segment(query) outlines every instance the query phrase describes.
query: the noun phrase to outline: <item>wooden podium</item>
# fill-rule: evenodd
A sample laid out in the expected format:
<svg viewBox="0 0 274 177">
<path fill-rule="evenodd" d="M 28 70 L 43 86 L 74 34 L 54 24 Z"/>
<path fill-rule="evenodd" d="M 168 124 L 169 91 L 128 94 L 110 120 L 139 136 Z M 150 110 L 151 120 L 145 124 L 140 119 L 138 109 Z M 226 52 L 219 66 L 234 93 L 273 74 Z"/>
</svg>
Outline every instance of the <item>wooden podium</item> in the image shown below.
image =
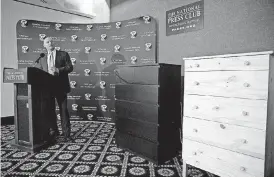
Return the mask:
<svg viewBox="0 0 274 177">
<path fill-rule="evenodd" d="M 52 100 L 52 95 L 50 94 L 54 85 L 54 80 L 53 76 L 46 72 L 37 68 L 33 67 L 26 68 L 14 69 L 8 68 L 4 68 L 4 74 L 3 83 L 13 83 L 15 87 L 14 88 L 14 113 L 15 135 L 15 139 L 11 141 L 11 145 L 25 151 L 36 152 L 42 149 L 50 144 L 52 140 L 49 135 L 49 128 L 48 124 L 50 116 L 55 116 L 55 103 L 53 98 Z"/>
</svg>

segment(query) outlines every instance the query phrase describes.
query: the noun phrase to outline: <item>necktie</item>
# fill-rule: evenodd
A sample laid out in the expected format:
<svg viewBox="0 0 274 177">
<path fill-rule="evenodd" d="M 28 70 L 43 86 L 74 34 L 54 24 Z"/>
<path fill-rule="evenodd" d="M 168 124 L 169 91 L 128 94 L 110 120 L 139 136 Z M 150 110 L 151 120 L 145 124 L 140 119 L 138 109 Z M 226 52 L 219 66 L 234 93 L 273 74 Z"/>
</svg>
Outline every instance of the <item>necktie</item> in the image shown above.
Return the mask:
<svg viewBox="0 0 274 177">
<path fill-rule="evenodd" d="M 53 75 L 54 74 L 51 69 L 54 67 L 53 55 L 52 51 L 49 55 L 49 59 L 48 63 L 49 61 L 48 66 L 48 72 Z"/>
</svg>

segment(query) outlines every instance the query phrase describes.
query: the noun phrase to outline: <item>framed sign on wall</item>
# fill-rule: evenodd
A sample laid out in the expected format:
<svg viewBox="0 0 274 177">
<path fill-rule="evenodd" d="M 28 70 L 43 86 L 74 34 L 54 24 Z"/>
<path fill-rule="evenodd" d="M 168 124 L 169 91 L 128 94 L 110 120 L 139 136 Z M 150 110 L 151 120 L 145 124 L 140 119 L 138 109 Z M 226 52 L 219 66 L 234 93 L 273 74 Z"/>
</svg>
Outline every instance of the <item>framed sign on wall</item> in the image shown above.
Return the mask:
<svg viewBox="0 0 274 177">
<path fill-rule="evenodd" d="M 195 31 L 202 29 L 203 29 L 204 25 L 204 1 L 202 0 L 197 2 L 180 7 L 170 10 L 166 12 L 166 35 L 168 36 L 181 33 L 185 33 Z"/>
</svg>

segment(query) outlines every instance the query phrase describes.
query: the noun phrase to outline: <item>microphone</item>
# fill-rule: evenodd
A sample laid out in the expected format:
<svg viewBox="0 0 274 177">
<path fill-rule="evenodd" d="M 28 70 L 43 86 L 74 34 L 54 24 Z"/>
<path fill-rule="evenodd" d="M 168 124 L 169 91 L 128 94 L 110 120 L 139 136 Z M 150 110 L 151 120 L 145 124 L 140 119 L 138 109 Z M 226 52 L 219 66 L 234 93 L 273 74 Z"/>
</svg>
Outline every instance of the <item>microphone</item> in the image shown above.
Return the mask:
<svg viewBox="0 0 274 177">
<path fill-rule="evenodd" d="M 34 62 L 37 63 L 38 63 L 40 59 L 44 57 L 46 55 L 43 53 L 41 53 L 39 58 Z"/>
</svg>

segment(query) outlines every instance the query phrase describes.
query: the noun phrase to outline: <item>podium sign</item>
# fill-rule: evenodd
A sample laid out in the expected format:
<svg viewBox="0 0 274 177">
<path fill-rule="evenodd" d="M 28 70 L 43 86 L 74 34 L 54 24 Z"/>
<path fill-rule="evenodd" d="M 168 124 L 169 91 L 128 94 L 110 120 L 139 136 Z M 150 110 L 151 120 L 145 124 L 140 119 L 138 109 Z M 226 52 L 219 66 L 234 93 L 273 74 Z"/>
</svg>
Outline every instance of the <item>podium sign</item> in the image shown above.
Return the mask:
<svg viewBox="0 0 274 177">
<path fill-rule="evenodd" d="M 4 67 L 4 75 L 3 82 L 6 83 L 25 83 L 27 82 L 27 78 L 24 76 L 28 75 L 25 73 L 27 72 L 26 68 L 16 69 L 5 69 Z"/>
</svg>

